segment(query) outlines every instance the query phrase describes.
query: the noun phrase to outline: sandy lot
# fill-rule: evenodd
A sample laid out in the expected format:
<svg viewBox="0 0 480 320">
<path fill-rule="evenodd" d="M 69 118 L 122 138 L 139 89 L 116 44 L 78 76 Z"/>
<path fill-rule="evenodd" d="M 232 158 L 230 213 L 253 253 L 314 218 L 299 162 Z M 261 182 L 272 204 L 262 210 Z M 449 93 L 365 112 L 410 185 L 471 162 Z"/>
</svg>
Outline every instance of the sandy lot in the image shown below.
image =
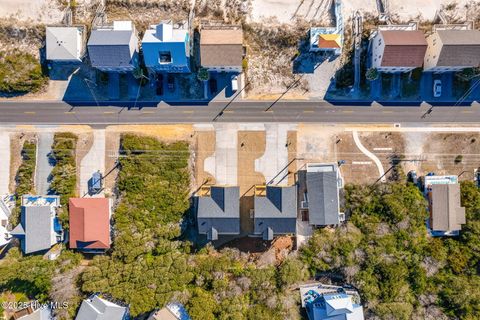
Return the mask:
<svg viewBox="0 0 480 320">
<path fill-rule="evenodd" d="M 57 0 L 16 0 L 14 1 L 10 0 L 0 0 L 0 16 L 7 18 L 16 18 L 14 19 L 43 23 L 57 23 L 61 21 L 63 16 L 62 10 L 59 6 Z"/>
<path fill-rule="evenodd" d="M 280 23 L 290 23 L 294 22 L 296 18 L 303 18 L 310 21 L 321 20 L 324 16 L 325 9 L 332 0 L 253 0 L 250 20 L 258 22 L 276 18 L 276 21 Z M 457 2 L 459 10 L 457 15 L 465 17 L 466 11 L 464 6 L 469 3 L 477 2 L 479 1 L 457 0 L 459 1 L 445 0 L 389 0 L 390 12 L 402 20 L 413 19 L 419 17 L 426 19 L 433 19 L 436 11 L 444 5 Z M 350 16 L 357 10 L 364 12 L 377 13 L 377 9 L 376 0 L 343 0 L 343 12 L 345 17 Z"/>
</svg>

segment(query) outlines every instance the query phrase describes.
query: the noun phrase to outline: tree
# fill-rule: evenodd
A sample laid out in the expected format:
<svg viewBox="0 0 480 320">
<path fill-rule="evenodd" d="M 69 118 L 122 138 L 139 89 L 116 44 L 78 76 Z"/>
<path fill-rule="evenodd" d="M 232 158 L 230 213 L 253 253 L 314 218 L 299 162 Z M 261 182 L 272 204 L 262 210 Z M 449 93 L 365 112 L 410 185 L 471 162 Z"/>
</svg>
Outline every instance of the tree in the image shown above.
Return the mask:
<svg viewBox="0 0 480 320">
<path fill-rule="evenodd" d="M 374 81 L 375 80 L 379 77 L 379 73 L 377 69 L 375 68 L 369 68 L 366 72 L 366 79 L 370 81 Z"/>
<path fill-rule="evenodd" d="M 191 316 L 192 320 L 215 320 L 216 318 L 215 313 L 218 307 L 217 303 L 211 293 L 208 292 L 199 288 L 197 288 L 194 292 L 192 297 L 189 300 L 186 306 L 190 316 Z"/>
<path fill-rule="evenodd" d="M 197 76 L 198 80 L 203 81 L 208 81 L 210 76 L 208 70 L 205 68 L 200 68 L 198 71 Z"/>
</svg>

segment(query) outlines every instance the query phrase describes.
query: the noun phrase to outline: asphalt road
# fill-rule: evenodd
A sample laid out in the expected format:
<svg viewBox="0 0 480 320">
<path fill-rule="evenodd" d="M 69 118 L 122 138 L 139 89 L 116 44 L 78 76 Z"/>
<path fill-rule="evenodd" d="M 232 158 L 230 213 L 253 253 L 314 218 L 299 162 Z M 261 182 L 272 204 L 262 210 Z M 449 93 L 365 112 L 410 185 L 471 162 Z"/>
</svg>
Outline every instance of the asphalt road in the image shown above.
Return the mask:
<svg viewBox="0 0 480 320">
<path fill-rule="evenodd" d="M 155 107 L 148 107 L 129 109 L 125 107 L 107 106 L 80 106 L 74 107 L 62 102 L 0 102 L 0 124 L 35 124 L 39 125 L 74 124 L 87 124 L 101 126 L 116 124 L 178 123 L 231 122 L 304 122 L 327 123 L 389 123 L 414 124 L 457 123 L 480 123 L 480 105 L 476 103 L 470 107 L 435 107 L 428 113 L 430 106 L 426 105 L 420 107 L 348 106 L 334 106 L 326 102 L 300 101 L 279 101 L 270 108 L 273 102 L 241 101 L 236 101 L 229 104 L 225 102 L 212 102 L 207 105 L 179 106 L 169 105 L 162 103 Z"/>
</svg>

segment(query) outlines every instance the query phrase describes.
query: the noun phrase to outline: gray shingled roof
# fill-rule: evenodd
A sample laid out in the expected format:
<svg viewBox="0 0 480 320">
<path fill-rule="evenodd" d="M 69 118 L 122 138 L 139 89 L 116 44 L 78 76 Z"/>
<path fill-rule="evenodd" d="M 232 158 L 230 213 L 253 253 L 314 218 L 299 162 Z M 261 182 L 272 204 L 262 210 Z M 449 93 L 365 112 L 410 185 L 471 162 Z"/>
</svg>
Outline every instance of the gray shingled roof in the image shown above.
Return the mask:
<svg viewBox="0 0 480 320">
<path fill-rule="evenodd" d="M 53 223 L 51 215 L 51 206 L 29 206 L 27 207 L 23 206 L 21 213 L 21 223 L 14 228 L 11 233 L 13 235 L 20 236 L 24 236 L 21 242 L 23 252 L 26 254 L 50 249 L 52 243 Z"/>
<path fill-rule="evenodd" d="M 435 184 L 431 186 L 432 190 L 431 201 L 432 199 L 432 223 L 431 228 L 435 231 L 454 231 L 461 230 L 461 225 L 466 223 L 465 214 L 465 208 L 460 205 L 460 184 Z"/>
<path fill-rule="evenodd" d="M 132 36 L 134 31 L 132 30 L 115 30 L 93 30 L 89 39 L 88 43 L 89 47 L 91 45 L 129 45 Z"/>
<path fill-rule="evenodd" d="M 476 67 L 480 65 L 480 30 L 437 30 L 438 35 L 441 40 L 441 47 L 436 65 L 439 66 L 459 66 Z"/>
<path fill-rule="evenodd" d="M 106 300 L 102 299 L 95 295 L 91 300 L 89 299 L 83 301 L 77 315 L 75 319 L 78 320 L 120 320 L 124 319 L 124 316 L 127 311 L 127 308 L 115 304 Z"/>
<path fill-rule="evenodd" d="M 306 176 L 308 197 L 309 219 L 311 225 L 324 225 L 339 224 L 338 200 L 337 179 L 337 174 L 334 170 L 330 172 L 307 172 Z"/>
<path fill-rule="evenodd" d="M 255 218 L 296 218 L 297 214 L 296 205 L 296 187 L 294 186 L 289 187 L 267 186 L 266 191 L 266 196 L 256 196 L 254 200 Z"/>
<path fill-rule="evenodd" d="M 211 197 L 198 197 L 197 214 L 197 218 L 239 218 L 239 187 L 225 187 L 211 186 Z"/>
<path fill-rule="evenodd" d="M 121 67 L 130 65 L 133 55 L 133 50 L 130 46 L 133 37 L 136 37 L 133 30 L 93 30 L 89 39 L 87 46 L 90 59 L 92 66 L 97 67 Z"/>
</svg>

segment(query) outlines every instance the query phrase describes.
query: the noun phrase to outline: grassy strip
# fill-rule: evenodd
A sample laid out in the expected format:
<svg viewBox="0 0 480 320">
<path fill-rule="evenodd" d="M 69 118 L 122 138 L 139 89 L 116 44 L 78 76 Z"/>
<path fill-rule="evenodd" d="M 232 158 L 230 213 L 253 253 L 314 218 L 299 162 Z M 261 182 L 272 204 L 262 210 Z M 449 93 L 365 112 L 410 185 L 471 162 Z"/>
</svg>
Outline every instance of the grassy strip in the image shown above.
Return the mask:
<svg viewBox="0 0 480 320">
<path fill-rule="evenodd" d="M 38 91 L 47 84 L 48 78 L 43 75 L 41 66 L 35 57 L 29 54 L 18 51 L 8 52 L 0 52 L 0 91 L 9 94 L 33 92 Z"/>
<path fill-rule="evenodd" d="M 34 176 L 36 161 L 36 143 L 33 141 L 25 141 L 21 153 L 22 159 L 22 163 L 19 168 L 16 175 L 15 179 L 16 185 L 15 193 L 16 199 L 16 209 L 12 213 L 9 219 L 12 226 L 16 226 L 19 222 L 19 208 L 21 204 L 21 196 L 25 194 L 30 194 L 34 192 Z"/>
<path fill-rule="evenodd" d="M 65 208 L 67 207 L 69 198 L 76 196 L 76 185 L 77 181 L 76 176 L 76 148 L 77 136 L 71 133 L 55 133 L 54 140 L 52 147 L 51 158 L 56 163 L 51 173 L 52 177 L 50 185 L 50 191 L 60 196 L 60 201 L 62 205 L 62 212 L 58 215 L 65 229 L 68 229 L 68 213 Z"/>
</svg>

